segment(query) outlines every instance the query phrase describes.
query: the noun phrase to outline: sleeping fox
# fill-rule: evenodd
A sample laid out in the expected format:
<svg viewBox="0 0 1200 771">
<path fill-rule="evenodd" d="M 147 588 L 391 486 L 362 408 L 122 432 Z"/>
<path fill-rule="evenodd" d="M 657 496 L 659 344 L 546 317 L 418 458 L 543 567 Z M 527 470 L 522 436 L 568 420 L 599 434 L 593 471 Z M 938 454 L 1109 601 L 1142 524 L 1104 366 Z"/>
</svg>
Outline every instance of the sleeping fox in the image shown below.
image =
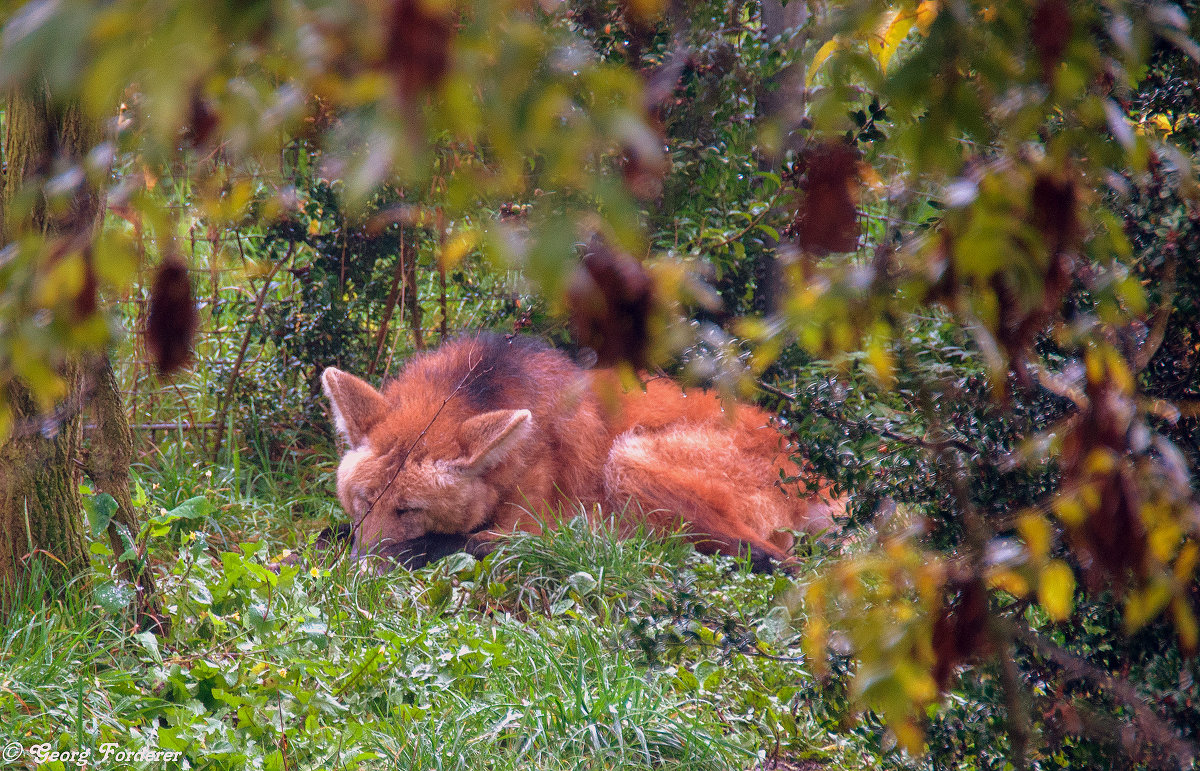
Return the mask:
<svg viewBox="0 0 1200 771">
<path fill-rule="evenodd" d="M 826 530 L 844 510 L 844 500 L 829 499 L 825 490 L 803 497 L 785 492 L 780 479 L 801 474 L 767 412 L 746 404 L 726 413 L 715 394 L 684 388 L 668 378 L 650 378 L 641 389 L 624 391 L 612 370 L 585 370 L 563 353 L 534 338 L 482 333 L 461 338 L 413 358 L 381 392 L 361 379 L 331 367 L 322 372 L 322 384 L 345 449 L 337 474 L 337 495 L 351 518 L 352 555 L 398 558 L 412 567 L 457 549 L 485 553 L 498 535 L 518 530 L 537 532 L 578 509 L 613 517 L 619 532 L 633 532 L 640 524 L 661 533 L 682 532 L 700 551 L 749 556 L 756 570 L 787 561 L 794 531 Z"/>
</svg>

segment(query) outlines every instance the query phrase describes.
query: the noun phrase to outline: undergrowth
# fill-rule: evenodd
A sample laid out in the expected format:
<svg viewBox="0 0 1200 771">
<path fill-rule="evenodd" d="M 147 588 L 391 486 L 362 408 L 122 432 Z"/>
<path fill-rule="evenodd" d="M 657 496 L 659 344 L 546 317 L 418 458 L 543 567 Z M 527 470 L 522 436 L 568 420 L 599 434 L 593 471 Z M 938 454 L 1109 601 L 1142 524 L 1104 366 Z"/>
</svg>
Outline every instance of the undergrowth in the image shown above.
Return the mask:
<svg viewBox="0 0 1200 771">
<path fill-rule="evenodd" d="M 544 534 L 512 536 L 482 562 L 460 553 L 419 571 L 372 575 L 343 560 L 326 564 L 308 545 L 320 526 L 339 517 L 324 463 L 246 464 L 234 455 L 225 466 L 211 467 L 167 448 L 153 467 L 138 467 L 137 497 L 148 523 L 138 540 L 155 564 L 170 629 L 164 637 L 135 629 L 130 592 L 116 577 L 106 538 L 93 539 L 94 571 L 70 591 L 49 598 L 35 569 L 0 627 L 0 741 L 31 749 L 78 754 L 40 767 L 74 768 L 84 752 L 96 767 L 104 746 L 182 753 L 166 767 L 210 769 L 391 768 L 434 769 L 729 769 L 778 768 L 874 767 L 874 743 L 836 734 L 840 696 L 836 683 L 815 681 L 800 653 L 793 578 L 752 574 L 741 560 L 699 556 L 681 538 L 617 537 L 611 527 L 577 517 Z M 160 759 L 133 767 L 164 767 Z M 302 559 L 280 564 L 292 552 Z"/>
</svg>

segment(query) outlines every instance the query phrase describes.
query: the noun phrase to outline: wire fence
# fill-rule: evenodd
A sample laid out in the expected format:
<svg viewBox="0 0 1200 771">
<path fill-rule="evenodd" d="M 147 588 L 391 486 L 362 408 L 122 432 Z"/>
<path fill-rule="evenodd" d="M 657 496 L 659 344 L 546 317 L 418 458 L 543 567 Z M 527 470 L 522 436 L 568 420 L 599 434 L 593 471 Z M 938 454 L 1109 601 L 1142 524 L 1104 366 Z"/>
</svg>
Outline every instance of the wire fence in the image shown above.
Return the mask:
<svg viewBox="0 0 1200 771">
<path fill-rule="evenodd" d="M 268 273 L 247 254 L 248 234 L 231 231 L 187 240 L 180 256 L 190 273 L 199 317 L 191 366 L 169 379 L 157 375 L 143 335 L 149 304 L 149 275 L 146 269 L 136 278 L 135 287 L 121 302 L 123 324 L 129 332 L 113 353 L 113 365 L 139 450 L 144 456 L 172 437 L 214 453 L 231 427 L 243 419 L 241 397 L 244 390 L 270 398 L 272 389 L 282 392 L 302 386 L 300 371 L 290 383 L 279 382 L 269 360 L 280 354 L 279 342 L 263 331 L 264 316 L 292 318 L 302 309 L 303 245 L 298 245 L 285 264 L 276 264 Z M 410 259 L 421 260 L 427 267 L 398 278 L 399 296 L 387 298 L 394 305 L 410 304 L 415 289 L 417 314 L 381 307 L 363 319 L 361 334 L 372 342 L 383 341 L 385 352 L 374 378 L 395 372 L 406 355 L 429 343 L 491 321 L 518 292 L 520 279 L 510 271 L 490 281 L 480 281 L 472 293 L 456 292 L 447 297 L 445 272 L 432 267 L 429 255 L 413 254 Z M 292 423 L 260 424 L 268 430 L 296 429 Z M 313 371 L 334 362 L 310 362 Z M 422 321 L 414 325 L 414 315 Z"/>
</svg>

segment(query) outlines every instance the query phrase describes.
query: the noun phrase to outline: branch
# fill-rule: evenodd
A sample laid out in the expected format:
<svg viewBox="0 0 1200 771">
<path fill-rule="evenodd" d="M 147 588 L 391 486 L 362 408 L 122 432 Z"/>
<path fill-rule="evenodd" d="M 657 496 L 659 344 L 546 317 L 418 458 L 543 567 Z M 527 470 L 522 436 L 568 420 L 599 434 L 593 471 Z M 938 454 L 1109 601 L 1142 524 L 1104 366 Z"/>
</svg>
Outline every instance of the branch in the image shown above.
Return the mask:
<svg viewBox="0 0 1200 771">
<path fill-rule="evenodd" d="M 1108 692 L 1132 711 L 1134 724 L 1138 730 L 1140 748 L 1148 751 L 1167 752 L 1180 768 L 1189 768 L 1197 755 L 1195 745 L 1179 736 L 1168 722 L 1152 710 L 1129 681 L 1115 676 L 1103 669 L 1077 656 L 1025 627 L 1013 623 L 1012 628 L 1013 638 L 1057 666 L 1068 678 L 1088 681 Z M 1122 741 L 1127 747 L 1131 739 Z"/>
<path fill-rule="evenodd" d="M 1177 258 L 1173 257 L 1166 265 L 1163 281 L 1164 287 L 1161 301 L 1153 316 L 1153 324 L 1146 341 L 1137 352 L 1133 367 L 1135 373 L 1140 372 L 1146 368 L 1163 343 L 1169 320 L 1173 310 L 1177 284 L 1176 277 Z M 1172 250 L 1173 256 L 1176 250 Z"/>
<path fill-rule="evenodd" d="M 982 454 L 979 449 L 962 440 L 949 437 L 942 439 L 932 440 L 900 433 L 862 421 L 853 420 L 837 414 L 820 405 L 807 405 L 811 411 L 841 425 L 876 434 L 887 439 L 934 452 L 942 452 L 948 449 L 956 449 L 972 457 L 978 456 L 982 458 Z M 800 401 L 797 397 L 761 381 L 757 381 L 756 386 L 762 391 L 795 404 Z"/>
</svg>

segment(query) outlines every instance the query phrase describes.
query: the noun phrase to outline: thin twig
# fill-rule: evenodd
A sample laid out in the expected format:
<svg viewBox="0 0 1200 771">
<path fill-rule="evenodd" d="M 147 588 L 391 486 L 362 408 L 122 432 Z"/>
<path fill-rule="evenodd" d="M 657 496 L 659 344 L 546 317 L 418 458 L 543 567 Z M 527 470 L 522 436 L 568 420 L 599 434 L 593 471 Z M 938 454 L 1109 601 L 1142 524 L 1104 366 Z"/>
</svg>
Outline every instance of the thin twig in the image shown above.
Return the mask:
<svg viewBox="0 0 1200 771">
<path fill-rule="evenodd" d="M 341 558 L 350 544 L 353 543 L 362 524 L 377 504 L 393 485 L 402 470 L 407 459 L 423 439 L 449 402 L 468 382 L 481 362 L 483 358 L 470 364 L 468 370 L 463 377 L 450 393 L 446 396 L 409 447 L 403 453 L 396 464 L 395 470 L 389 480 L 371 502 L 358 520 L 352 525 L 350 535 L 341 541 L 342 545 L 337 554 L 337 558 Z"/>
<path fill-rule="evenodd" d="M 706 251 L 711 251 L 723 248 L 731 243 L 740 239 L 760 224 L 765 217 L 773 211 L 776 204 L 787 188 L 781 184 L 762 211 L 749 222 L 744 228 L 713 244 L 705 246 Z"/>
<path fill-rule="evenodd" d="M 367 372 L 367 376 L 372 376 L 376 373 L 385 347 L 387 334 L 392 317 L 401 294 L 401 287 L 405 265 L 404 254 L 404 233 L 402 228 L 400 236 L 399 254 L 386 301 L 382 318 L 375 342 L 375 354 Z"/>
<path fill-rule="evenodd" d="M 1140 372 L 1146 368 L 1163 343 L 1172 311 L 1173 311 L 1177 285 L 1176 279 L 1177 257 L 1173 256 L 1166 265 L 1163 280 L 1164 289 L 1159 307 L 1155 311 L 1152 327 L 1146 341 L 1138 350 L 1133 365 L 1134 372 Z"/>
<path fill-rule="evenodd" d="M 234 392 L 248 348 L 255 324 L 261 312 L 273 278 L 282 267 L 289 261 L 298 243 L 292 240 L 285 255 L 277 261 L 265 278 L 263 285 L 256 298 L 255 306 L 247 322 L 246 329 L 224 393 L 221 399 L 216 421 L 218 427 L 212 457 L 215 462 L 221 449 L 224 431 L 223 430 Z"/>
</svg>

